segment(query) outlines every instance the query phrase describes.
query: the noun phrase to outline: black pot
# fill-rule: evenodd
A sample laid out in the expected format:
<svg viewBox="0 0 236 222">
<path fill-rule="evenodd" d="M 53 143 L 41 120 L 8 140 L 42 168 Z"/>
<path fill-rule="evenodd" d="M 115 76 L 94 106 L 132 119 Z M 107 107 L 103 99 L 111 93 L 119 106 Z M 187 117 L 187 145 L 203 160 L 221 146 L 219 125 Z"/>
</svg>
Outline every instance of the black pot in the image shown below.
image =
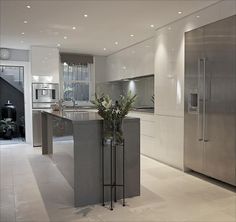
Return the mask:
<svg viewBox="0 0 236 222">
<path fill-rule="evenodd" d="M 6 119 L 9 118 L 13 121 L 16 121 L 16 109 L 14 105 L 9 101 L 1 108 L 1 113 L 2 119 Z"/>
<path fill-rule="evenodd" d="M 11 129 L 7 129 L 4 135 L 3 134 L 3 138 L 7 140 L 11 140 L 13 136 L 13 131 Z"/>
</svg>

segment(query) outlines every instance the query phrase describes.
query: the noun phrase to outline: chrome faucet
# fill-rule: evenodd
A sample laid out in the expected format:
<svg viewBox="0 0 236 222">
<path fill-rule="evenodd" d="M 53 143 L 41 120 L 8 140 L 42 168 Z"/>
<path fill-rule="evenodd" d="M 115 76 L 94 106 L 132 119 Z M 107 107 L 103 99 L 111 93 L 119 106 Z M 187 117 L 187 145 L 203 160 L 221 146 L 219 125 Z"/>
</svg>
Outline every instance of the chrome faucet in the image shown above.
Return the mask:
<svg viewBox="0 0 236 222">
<path fill-rule="evenodd" d="M 63 101 L 65 100 L 61 99 L 59 101 L 59 110 L 62 111 L 64 110 L 65 106 L 63 103 L 65 102 Z"/>
<path fill-rule="evenodd" d="M 76 103 L 76 101 L 72 98 L 71 100 L 73 105 L 73 109 L 75 109 Z"/>
</svg>

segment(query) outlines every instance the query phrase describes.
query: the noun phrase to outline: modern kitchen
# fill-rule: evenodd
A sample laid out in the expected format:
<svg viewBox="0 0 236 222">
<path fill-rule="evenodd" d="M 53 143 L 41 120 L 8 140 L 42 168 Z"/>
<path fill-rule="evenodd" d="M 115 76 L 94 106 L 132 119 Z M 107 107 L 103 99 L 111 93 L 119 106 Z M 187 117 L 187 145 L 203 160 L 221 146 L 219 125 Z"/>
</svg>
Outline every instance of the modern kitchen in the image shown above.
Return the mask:
<svg viewBox="0 0 236 222">
<path fill-rule="evenodd" d="M 164 1 L 140 0 L 88 1 L 58 0 L 16 1 L 0 0 L 0 222 L 25 221 L 189 221 L 236 221 L 236 61 L 236 0 L 176 0 Z"/>
</svg>

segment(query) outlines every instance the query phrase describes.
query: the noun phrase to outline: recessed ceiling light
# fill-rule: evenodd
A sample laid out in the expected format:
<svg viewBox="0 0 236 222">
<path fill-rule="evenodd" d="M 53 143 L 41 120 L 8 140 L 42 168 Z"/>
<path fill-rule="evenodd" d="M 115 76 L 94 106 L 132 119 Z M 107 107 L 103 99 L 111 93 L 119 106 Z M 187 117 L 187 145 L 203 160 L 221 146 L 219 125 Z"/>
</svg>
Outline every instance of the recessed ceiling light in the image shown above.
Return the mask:
<svg viewBox="0 0 236 222">
<path fill-rule="evenodd" d="M 23 32 L 20 34 L 24 35 L 26 33 Z"/>
<path fill-rule="evenodd" d="M 60 47 L 62 45 L 59 43 L 58 42 L 57 47 Z"/>
<path fill-rule="evenodd" d="M 199 14 L 198 16 L 197 14 L 196 18 L 200 18 Z"/>
<path fill-rule="evenodd" d="M 134 34 L 131 34 L 130 37 L 134 37 Z"/>
<path fill-rule="evenodd" d="M 74 26 L 71 28 L 74 30 L 76 30 L 76 27 Z"/>
<path fill-rule="evenodd" d="M 84 17 L 87 18 L 89 16 L 86 14 L 84 14 Z"/>
<path fill-rule="evenodd" d="M 116 40 L 115 45 L 118 45 L 118 42 Z"/>
<path fill-rule="evenodd" d="M 149 26 L 152 28 L 156 27 L 152 24 Z"/>
<path fill-rule="evenodd" d="M 182 11 L 179 11 L 178 14 L 182 14 Z"/>
<path fill-rule="evenodd" d="M 67 36 L 64 36 L 65 41 L 67 38 Z"/>
<path fill-rule="evenodd" d="M 25 6 L 29 9 L 32 7 L 29 5 Z"/>
<path fill-rule="evenodd" d="M 27 24 L 29 22 L 25 20 L 24 23 L 25 24 Z"/>
<path fill-rule="evenodd" d="M 108 49 L 104 48 L 102 49 L 105 51 Z"/>
</svg>

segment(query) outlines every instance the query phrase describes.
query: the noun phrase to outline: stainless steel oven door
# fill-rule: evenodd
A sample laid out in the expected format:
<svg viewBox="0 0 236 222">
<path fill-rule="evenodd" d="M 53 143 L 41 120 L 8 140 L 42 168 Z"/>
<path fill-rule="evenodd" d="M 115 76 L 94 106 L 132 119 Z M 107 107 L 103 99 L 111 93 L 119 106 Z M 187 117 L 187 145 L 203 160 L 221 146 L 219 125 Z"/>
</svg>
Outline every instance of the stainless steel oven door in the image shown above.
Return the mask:
<svg viewBox="0 0 236 222">
<path fill-rule="evenodd" d="M 51 103 L 58 102 L 58 84 L 53 84 L 33 83 L 32 86 L 32 93 L 33 103 Z"/>
</svg>

